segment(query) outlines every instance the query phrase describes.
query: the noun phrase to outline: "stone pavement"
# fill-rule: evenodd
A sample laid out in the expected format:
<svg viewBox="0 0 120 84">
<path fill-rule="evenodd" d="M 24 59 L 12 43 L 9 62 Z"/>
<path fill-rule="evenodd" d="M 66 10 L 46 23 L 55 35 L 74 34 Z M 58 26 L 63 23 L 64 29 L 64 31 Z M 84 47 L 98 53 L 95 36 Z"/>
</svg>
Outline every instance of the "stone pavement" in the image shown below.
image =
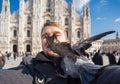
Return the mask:
<svg viewBox="0 0 120 84">
<path fill-rule="evenodd" d="M 12 68 L 18 66 L 22 60 L 22 57 L 17 57 L 15 61 L 12 56 L 9 60 L 6 58 L 5 57 L 6 61 L 5 66 L 2 68 L 5 69 Z"/>
</svg>

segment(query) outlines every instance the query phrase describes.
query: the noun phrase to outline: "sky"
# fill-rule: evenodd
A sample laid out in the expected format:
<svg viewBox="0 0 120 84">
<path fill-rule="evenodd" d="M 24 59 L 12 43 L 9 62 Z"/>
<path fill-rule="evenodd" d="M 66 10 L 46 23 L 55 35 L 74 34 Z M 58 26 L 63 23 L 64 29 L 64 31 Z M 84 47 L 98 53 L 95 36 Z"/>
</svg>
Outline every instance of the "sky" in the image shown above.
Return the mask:
<svg viewBox="0 0 120 84">
<path fill-rule="evenodd" d="M 77 13 L 81 16 L 82 14 L 83 6 L 87 4 L 87 6 L 88 4 L 90 8 L 91 22 L 91 34 L 92 36 L 106 31 L 114 30 L 120 33 L 120 10 L 119 12 L 120 8 L 120 0 L 75 0 L 75 8 Z M 19 0 L 10 0 L 11 12 L 13 12 L 17 10 L 18 10 L 19 6 Z M 103 38 L 104 39 L 114 39 L 116 37 L 116 33 L 109 35 Z M 1 10 L 2 4 L 2 0 L 0 0 L 0 12 Z M 69 3 L 72 1 L 70 0 L 65 0 Z"/>
</svg>

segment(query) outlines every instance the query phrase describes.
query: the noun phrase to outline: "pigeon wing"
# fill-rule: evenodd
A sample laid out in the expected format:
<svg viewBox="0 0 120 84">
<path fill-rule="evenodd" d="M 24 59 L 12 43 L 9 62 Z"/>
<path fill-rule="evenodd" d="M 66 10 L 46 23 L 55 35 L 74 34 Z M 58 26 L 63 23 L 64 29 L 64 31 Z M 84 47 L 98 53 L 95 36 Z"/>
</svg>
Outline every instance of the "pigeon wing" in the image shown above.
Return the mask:
<svg viewBox="0 0 120 84">
<path fill-rule="evenodd" d="M 81 42 L 78 43 L 73 45 L 72 47 L 75 51 L 76 49 L 78 53 L 81 53 L 81 49 L 83 53 L 83 50 L 85 53 L 85 49 L 86 50 L 93 45 L 91 43 L 102 38 L 103 37 L 110 34 L 114 33 L 116 31 L 106 31 L 108 32 L 101 33 L 86 39 Z"/>
</svg>

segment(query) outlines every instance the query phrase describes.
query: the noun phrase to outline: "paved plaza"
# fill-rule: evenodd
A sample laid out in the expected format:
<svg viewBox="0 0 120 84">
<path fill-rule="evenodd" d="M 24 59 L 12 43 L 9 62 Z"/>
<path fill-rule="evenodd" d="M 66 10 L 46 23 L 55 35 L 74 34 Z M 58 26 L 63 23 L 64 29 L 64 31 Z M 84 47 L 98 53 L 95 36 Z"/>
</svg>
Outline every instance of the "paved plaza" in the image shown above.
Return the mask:
<svg viewBox="0 0 120 84">
<path fill-rule="evenodd" d="M 5 59 L 6 59 L 5 67 L 4 65 L 3 69 L 6 69 L 18 66 L 22 60 L 22 57 L 17 57 L 15 61 L 13 57 L 10 57 L 9 61 L 6 57 Z"/>
</svg>

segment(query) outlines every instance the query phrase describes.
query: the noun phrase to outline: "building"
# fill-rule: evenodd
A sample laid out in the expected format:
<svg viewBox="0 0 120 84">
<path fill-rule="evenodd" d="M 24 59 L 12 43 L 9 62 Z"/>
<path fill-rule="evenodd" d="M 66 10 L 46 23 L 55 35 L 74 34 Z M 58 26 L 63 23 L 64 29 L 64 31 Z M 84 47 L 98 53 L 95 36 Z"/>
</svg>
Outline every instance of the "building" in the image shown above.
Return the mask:
<svg viewBox="0 0 120 84">
<path fill-rule="evenodd" d="M 104 40 L 99 40 L 92 42 L 92 46 L 90 47 L 88 51 L 91 52 L 98 51 L 101 47 L 103 44 Z"/>
<path fill-rule="evenodd" d="M 92 43 L 92 45 L 90 49 L 88 50 L 92 52 L 94 50 L 99 51 L 97 50 L 101 50 L 101 52 L 110 53 L 114 52 L 112 51 L 118 51 L 116 52 L 120 53 L 120 40 L 118 32 L 116 32 L 116 38 L 114 39 L 98 40 Z"/>
<path fill-rule="evenodd" d="M 76 13 L 75 8 L 74 0 L 72 0 L 71 4 L 69 4 L 64 0 L 27 0 L 26 2 L 23 0 L 19 0 L 19 9 L 16 11 L 12 13 L 10 13 L 10 1 L 8 0 L 3 0 L 2 6 L 2 10 L 0 14 L 0 50 L 4 52 L 6 51 L 17 52 L 30 52 L 34 53 L 39 51 L 42 50 L 41 45 L 41 29 L 44 23 L 49 21 L 53 21 L 61 23 L 64 27 L 65 26 L 68 37 L 70 40 L 72 44 L 73 44 L 79 40 L 84 39 L 90 37 L 91 33 L 91 23 L 89 7 L 87 6 L 86 5 L 83 9 L 83 14 L 84 15 L 80 16 Z"/>
<path fill-rule="evenodd" d="M 102 46 L 101 47 L 102 52 L 103 51 L 113 53 L 111 52 L 116 51 L 120 53 L 120 39 L 108 39 L 110 40 L 106 40 L 104 41 Z"/>
<path fill-rule="evenodd" d="M 114 51 L 118 51 L 116 52 L 120 53 L 120 40 L 118 32 L 116 32 L 116 37 L 117 38 L 113 39 L 104 40 L 103 44 L 100 49 L 101 49 L 101 51 L 109 52 L 112 53 Z"/>
</svg>

